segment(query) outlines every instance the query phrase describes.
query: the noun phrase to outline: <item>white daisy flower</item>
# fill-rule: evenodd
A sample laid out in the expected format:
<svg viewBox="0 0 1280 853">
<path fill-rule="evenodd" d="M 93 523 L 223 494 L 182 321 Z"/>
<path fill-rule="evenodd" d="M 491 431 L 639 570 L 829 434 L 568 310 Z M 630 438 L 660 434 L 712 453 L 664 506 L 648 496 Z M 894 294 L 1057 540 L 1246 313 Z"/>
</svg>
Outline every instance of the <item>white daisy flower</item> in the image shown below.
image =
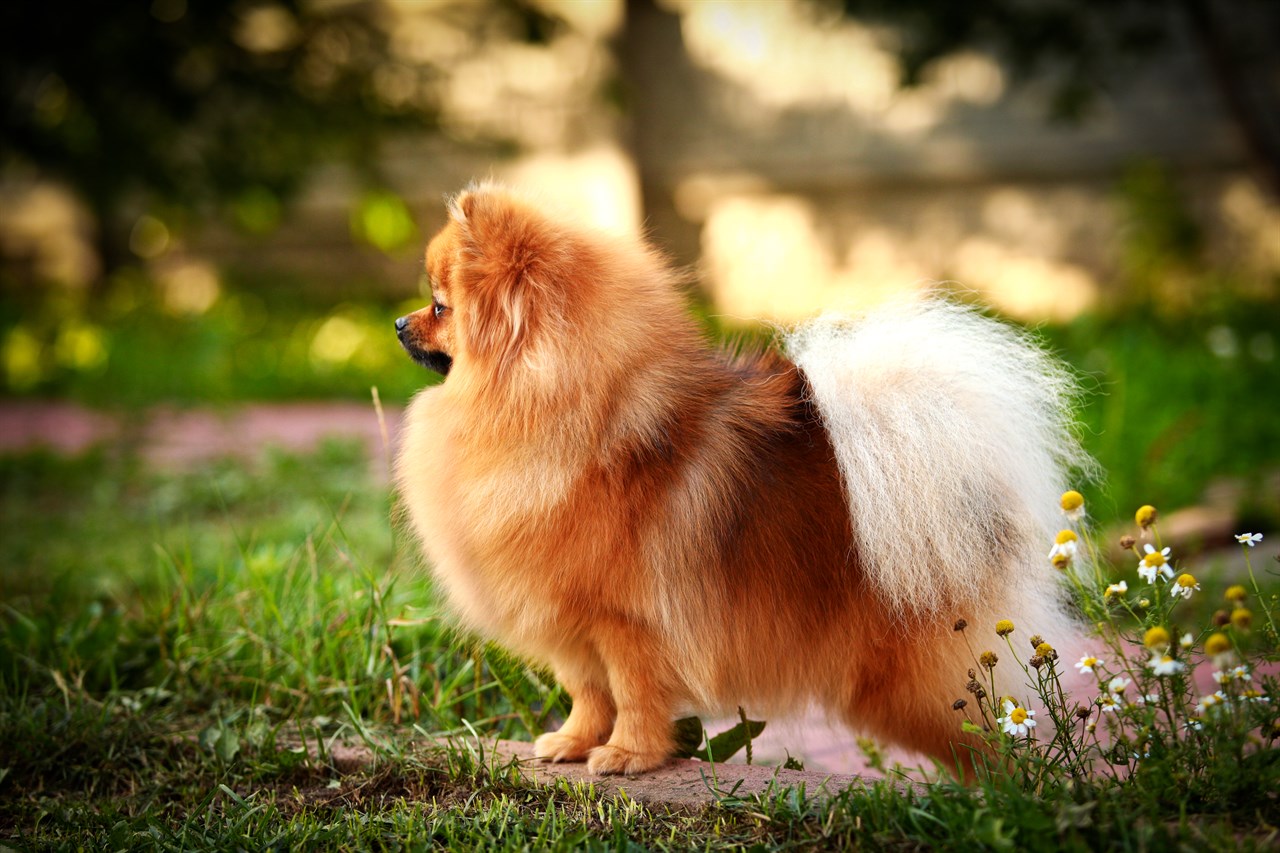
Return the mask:
<svg viewBox="0 0 1280 853">
<path fill-rule="evenodd" d="M 1127 582 L 1123 580 L 1117 583 L 1109 584 L 1104 593 L 1104 598 L 1108 598 L 1114 595 L 1122 595 L 1128 591 Z"/>
<path fill-rule="evenodd" d="M 1183 635 L 1179 640 L 1179 644 L 1182 649 L 1188 649 L 1192 647 L 1195 641 L 1192 633 L 1188 632 Z"/>
<path fill-rule="evenodd" d="M 1078 492 L 1074 490 L 1070 490 L 1062 494 L 1060 504 L 1065 516 L 1069 519 L 1074 520 L 1078 520 L 1084 517 L 1085 513 L 1084 500 L 1082 495 Z"/>
<path fill-rule="evenodd" d="M 1070 529 L 1063 529 L 1055 536 L 1054 543 L 1048 555 L 1049 562 L 1057 568 L 1064 569 L 1070 566 L 1078 552 L 1078 535 Z"/>
<path fill-rule="evenodd" d="M 1002 727 L 1004 733 L 1017 737 L 1027 736 L 1036 725 L 1034 718 L 1035 712 L 1023 708 L 1010 701 L 1006 700 L 1004 704 L 1005 716 L 996 720 Z"/>
<path fill-rule="evenodd" d="M 1221 707 L 1226 701 L 1226 697 L 1220 690 L 1214 693 L 1202 697 L 1200 701 L 1195 707 L 1196 714 L 1203 717 L 1207 710 Z"/>
<path fill-rule="evenodd" d="M 1225 685 L 1232 681 L 1251 681 L 1252 677 L 1246 665 L 1238 665 L 1228 670 L 1214 671 L 1212 674 L 1214 681 L 1220 684 Z"/>
<path fill-rule="evenodd" d="M 1159 694 L 1146 694 L 1135 697 L 1135 705 L 1142 705 L 1155 704 L 1159 702 L 1160 698 Z"/>
<path fill-rule="evenodd" d="M 1051 562 L 1055 556 L 1062 555 L 1074 560 L 1077 555 L 1078 551 L 1078 546 L 1076 541 L 1068 541 L 1063 543 L 1054 543 L 1048 555 Z"/>
<path fill-rule="evenodd" d="M 1200 585 L 1192 575 L 1185 573 L 1178 576 L 1177 580 L 1169 586 L 1169 591 L 1175 597 L 1182 597 L 1190 600 L 1193 593 L 1201 589 Z"/>
<path fill-rule="evenodd" d="M 1061 553 L 1064 553 L 1073 558 L 1078 554 L 1078 540 L 1070 540 L 1063 543 L 1054 545 Z"/>
<path fill-rule="evenodd" d="M 1148 666 L 1152 669 L 1154 675 L 1159 676 L 1166 676 L 1176 674 L 1185 669 L 1185 664 L 1176 660 L 1171 656 L 1167 654 L 1157 654 L 1148 662 Z"/>
<path fill-rule="evenodd" d="M 1074 665 L 1081 674 L 1092 673 L 1096 667 L 1101 666 L 1104 662 L 1090 654 L 1086 654 Z"/>
<path fill-rule="evenodd" d="M 1115 711 L 1127 704 L 1125 700 L 1125 691 L 1132 683 L 1131 679 L 1120 676 L 1115 676 L 1106 685 L 1107 693 L 1103 694 L 1098 701 L 1100 708 L 1103 712 Z"/>
<path fill-rule="evenodd" d="M 1245 533 L 1235 535 L 1236 540 L 1240 543 L 1249 547 L 1254 547 L 1263 539 L 1263 535 L 1259 533 Z"/>
<path fill-rule="evenodd" d="M 1065 570 L 1072 564 L 1075 555 L 1072 549 L 1063 548 L 1059 546 L 1055 545 L 1049 555 L 1049 562 L 1056 568 Z"/>
<path fill-rule="evenodd" d="M 1203 721 L 1196 719 L 1188 719 L 1185 724 L 1185 728 L 1189 731 L 1201 731 L 1203 728 Z"/>
<path fill-rule="evenodd" d="M 1158 551 L 1149 544 L 1144 544 L 1145 553 L 1139 565 L 1138 572 L 1145 582 L 1150 584 L 1155 582 L 1156 577 L 1161 577 L 1167 580 L 1173 578 L 1173 572 L 1167 561 L 1170 555 L 1170 548 L 1166 547 Z"/>
</svg>

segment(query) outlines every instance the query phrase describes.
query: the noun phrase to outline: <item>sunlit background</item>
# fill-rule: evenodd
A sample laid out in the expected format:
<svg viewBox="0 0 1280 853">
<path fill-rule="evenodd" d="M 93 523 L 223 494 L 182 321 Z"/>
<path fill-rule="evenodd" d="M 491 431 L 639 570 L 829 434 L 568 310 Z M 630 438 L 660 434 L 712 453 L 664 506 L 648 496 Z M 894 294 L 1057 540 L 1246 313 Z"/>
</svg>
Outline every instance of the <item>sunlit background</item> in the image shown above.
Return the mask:
<svg viewBox="0 0 1280 853">
<path fill-rule="evenodd" d="M 316 0 L 289 2 L 96 4 L 76 37 L 57 33 L 50 12 L 23 3 L 5 13 L 3 168 L 0 172 L 1 364 L 6 397 L 69 397 L 98 406 L 364 395 L 374 383 L 394 402 L 425 381 L 398 353 L 387 320 L 422 300 L 420 247 L 443 218 L 443 198 L 475 179 L 493 177 L 530 190 L 610 230 L 647 233 L 691 277 L 695 302 L 714 329 L 732 330 L 804 317 L 824 308 L 859 308 L 911 289 L 944 287 L 1023 323 L 1069 329 L 1083 317 L 1134 324 L 1177 323 L 1209 359 L 1274 364 L 1275 328 L 1232 318 L 1274 316 L 1280 270 L 1280 168 L 1275 46 L 1262 38 L 1276 12 L 1250 0 L 1208 3 L 1200 20 L 1157 3 L 1131 2 L 1108 12 L 1031 5 L 1011 21 L 966 16 L 939 2 L 888 4 L 825 0 Z M 1107 341 L 1098 338 L 1081 369 L 1105 372 Z"/>
</svg>

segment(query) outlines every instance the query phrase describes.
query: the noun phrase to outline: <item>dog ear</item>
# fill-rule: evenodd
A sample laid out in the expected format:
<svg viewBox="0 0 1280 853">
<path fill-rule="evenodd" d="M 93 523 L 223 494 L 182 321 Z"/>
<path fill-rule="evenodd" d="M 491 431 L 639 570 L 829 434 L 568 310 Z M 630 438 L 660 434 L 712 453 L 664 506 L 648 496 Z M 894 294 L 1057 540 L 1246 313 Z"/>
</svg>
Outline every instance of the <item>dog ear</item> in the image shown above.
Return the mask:
<svg viewBox="0 0 1280 853">
<path fill-rule="evenodd" d="M 560 252 L 554 228 L 538 213 L 501 190 L 488 186 L 463 192 L 450 203 L 450 216 L 461 227 L 457 272 L 471 305 L 465 313 L 469 345 L 478 356 L 493 359 L 504 367 L 518 356 L 540 324 L 551 261 Z"/>
</svg>

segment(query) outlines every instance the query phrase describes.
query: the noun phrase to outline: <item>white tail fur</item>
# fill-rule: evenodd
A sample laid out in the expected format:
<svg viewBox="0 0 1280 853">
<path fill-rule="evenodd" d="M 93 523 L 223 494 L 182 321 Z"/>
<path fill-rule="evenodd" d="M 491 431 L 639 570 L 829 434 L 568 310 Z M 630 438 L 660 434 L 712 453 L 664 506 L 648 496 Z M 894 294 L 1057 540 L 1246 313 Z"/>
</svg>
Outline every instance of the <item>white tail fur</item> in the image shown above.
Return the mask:
<svg viewBox="0 0 1280 853">
<path fill-rule="evenodd" d="M 785 338 L 788 354 L 805 373 L 835 449 L 847 492 L 854 535 L 862 565 L 873 586 L 905 616 L 929 616 L 986 601 L 1053 611 L 1054 570 L 1046 557 L 1054 533 L 1064 523 L 1057 503 L 1071 468 L 1091 472 L 1092 464 L 1075 439 L 1072 414 L 1078 390 L 1072 375 L 1025 335 L 966 306 L 938 299 L 888 305 L 856 319 L 828 314 L 801 325 Z"/>
</svg>

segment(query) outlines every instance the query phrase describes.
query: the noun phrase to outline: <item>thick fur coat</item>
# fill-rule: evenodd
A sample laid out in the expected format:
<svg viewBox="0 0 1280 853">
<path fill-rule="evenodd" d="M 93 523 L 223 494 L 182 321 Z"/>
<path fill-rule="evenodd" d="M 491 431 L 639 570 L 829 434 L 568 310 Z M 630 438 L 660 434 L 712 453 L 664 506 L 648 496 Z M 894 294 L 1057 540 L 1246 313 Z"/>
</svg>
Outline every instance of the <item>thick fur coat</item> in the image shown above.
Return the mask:
<svg viewBox="0 0 1280 853">
<path fill-rule="evenodd" d="M 427 248 L 433 304 L 396 322 L 409 355 L 448 378 L 413 399 L 397 464 L 398 486 L 414 530 L 461 625 L 552 670 L 574 700 L 561 729 L 537 739 L 536 754 L 555 761 L 586 760 L 593 773 L 635 773 L 661 765 L 672 751 L 672 719 L 689 712 L 773 715 L 817 704 L 853 727 L 949 761 L 967 741 L 951 702 L 962 694 L 973 659 L 954 622 L 989 626 L 1009 618 L 1051 640 L 1074 632 L 1046 554 L 1057 526 L 1056 501 L 1068 466 L 1082 460 L 1070 429 L 1070 380 L 1042 352 L 1007 327 L 951 303 L 932 301 L 895 306 L 859 320 L 824 318 L 795 330 L 781 351 L 730 356 L 707 345 L 666 263 L 642 242 L 601 234 L 543 211 L 500 187 L 486 184 L 454 199 L 448 223 Z"/>
</svg>

